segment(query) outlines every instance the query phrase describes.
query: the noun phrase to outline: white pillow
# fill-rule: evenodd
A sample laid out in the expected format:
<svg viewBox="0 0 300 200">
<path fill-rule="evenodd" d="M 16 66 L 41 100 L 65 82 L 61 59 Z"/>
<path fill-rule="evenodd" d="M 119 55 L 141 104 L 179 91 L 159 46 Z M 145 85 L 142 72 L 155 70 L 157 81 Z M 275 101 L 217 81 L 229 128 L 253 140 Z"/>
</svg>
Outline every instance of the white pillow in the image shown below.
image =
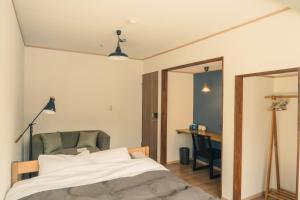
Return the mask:
<svg viewBox="0 0 300 200">
<path fill-rule="evenodd" d="M 133 159 L 137 159 L 146 158 L 145 154 L 141 152 L 134 152 L 130 154 L 132 158 Z"/>
<path fill-rule="evenodd" d="M 117 149 L 113 149 L 101 151 L 89 154 L 92 161 L 97 163 L 110 162 L 117 162 L 131 160 L 131 158 L 128 152 L 127 148 L 115 148 Z"/>
<path fill-rule="evenodd" d="M 57 170 L 76 165 L 81 164 L 88 162 L 88 160 L 90 153 L 88 150 L 86 150 L 77 155 L 65 155 L 61 154 L 53 155 L 41 155 L 38 157 L 39 167 L 39 175 L 44 175 Z"/>
</svg>

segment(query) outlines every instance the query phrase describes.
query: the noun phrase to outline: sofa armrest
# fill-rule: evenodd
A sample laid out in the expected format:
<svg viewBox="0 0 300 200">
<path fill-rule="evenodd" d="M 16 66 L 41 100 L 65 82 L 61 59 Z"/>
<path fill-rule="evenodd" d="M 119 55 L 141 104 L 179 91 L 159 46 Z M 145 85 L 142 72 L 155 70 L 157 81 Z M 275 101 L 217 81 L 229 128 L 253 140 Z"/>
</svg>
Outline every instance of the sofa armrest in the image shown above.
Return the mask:
<svg viewBox="0 0 300 200">
<path fill-rule="evenodd" d="M 38 134 L 37 134 L 33 136 L 32 139 L 32 158 L 33 160 L 37 160 L 39 155 L 44 153 L 43 150 L 44 150 L 43 147 L 43 143 L 40 135 Z"/>
<path fill-rule="evenodd" d="M 106 150 L 110 148 L 110 136 L 104 132 L 103 131 L 99 131 L 97 139 L 97 147 L 101 150 Z"/>
</svg>

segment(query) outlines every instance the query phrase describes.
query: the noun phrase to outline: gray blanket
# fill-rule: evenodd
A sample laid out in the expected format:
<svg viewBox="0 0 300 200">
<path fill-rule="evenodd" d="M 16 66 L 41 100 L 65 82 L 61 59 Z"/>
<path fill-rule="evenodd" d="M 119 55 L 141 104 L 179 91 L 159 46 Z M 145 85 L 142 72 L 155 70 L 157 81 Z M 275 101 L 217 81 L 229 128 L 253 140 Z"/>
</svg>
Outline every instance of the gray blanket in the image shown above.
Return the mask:
<svg viewBox="0 0 300 200">
<path fill-rule="evenodd" d="M 23 200 L 214 200 L 216 199 L 198 188 L 193 187 L 173 175 L 167 171 L 151 171 L 132 177 L 121 178 L 99 183 L 75 187 L 53 190 L 40 192 L 21 199 Z"/>
</svg>

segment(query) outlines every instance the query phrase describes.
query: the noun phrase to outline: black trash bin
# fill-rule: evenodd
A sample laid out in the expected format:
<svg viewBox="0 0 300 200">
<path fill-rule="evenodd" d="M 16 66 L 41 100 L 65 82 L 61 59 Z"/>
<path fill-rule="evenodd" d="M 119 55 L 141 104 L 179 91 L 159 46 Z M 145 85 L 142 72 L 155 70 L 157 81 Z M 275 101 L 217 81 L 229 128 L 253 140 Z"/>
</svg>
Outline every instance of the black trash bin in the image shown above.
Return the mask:
<svg viewBox="0 0 300 200">
<path fill-rule="evenodd" d="M 190 160 L 189 157 L 189 151 L 190 151 L 188 147 L 182 147 L 179 149 L 180 157 L 180 164 L 187 165 L 188 165 Z"/>
</svg>

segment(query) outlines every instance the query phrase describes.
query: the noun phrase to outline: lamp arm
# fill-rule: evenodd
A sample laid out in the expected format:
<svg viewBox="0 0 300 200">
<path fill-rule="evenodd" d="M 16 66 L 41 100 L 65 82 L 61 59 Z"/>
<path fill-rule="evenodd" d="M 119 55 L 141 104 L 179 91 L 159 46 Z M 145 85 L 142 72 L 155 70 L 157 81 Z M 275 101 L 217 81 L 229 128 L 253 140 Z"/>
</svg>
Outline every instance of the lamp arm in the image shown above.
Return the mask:
<svg viewBox="0 0 300 200">
<path fill-rule="evenodd" d="M 15 141 L 16 144 L 23 136 L 30 127 L 33 123 L 34 125 L 35 120 L 39 117 L 44 110 L 44 108 L 43 108 L 32 121 L 22 133 L 20 136 L 19 134 L 19 136 Z"/>
</svg>

